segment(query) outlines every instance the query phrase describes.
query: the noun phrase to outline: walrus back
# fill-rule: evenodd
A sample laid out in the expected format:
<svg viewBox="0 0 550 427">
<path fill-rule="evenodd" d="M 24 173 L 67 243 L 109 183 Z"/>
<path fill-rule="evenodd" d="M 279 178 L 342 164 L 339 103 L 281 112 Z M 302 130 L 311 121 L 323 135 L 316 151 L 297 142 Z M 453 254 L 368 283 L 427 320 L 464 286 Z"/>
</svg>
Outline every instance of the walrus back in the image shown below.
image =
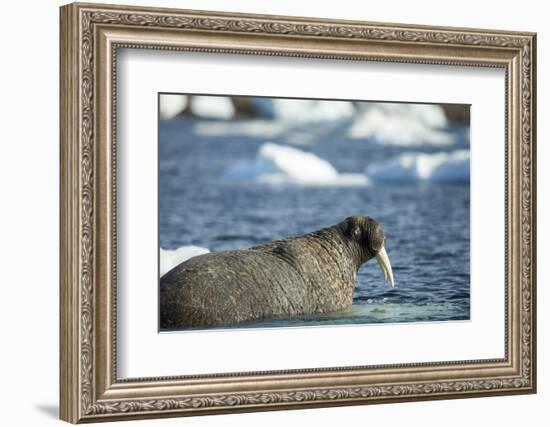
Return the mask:
<svg viewBox="0 0 550 427">
<path fill-rule="evenodd" d="M 290 312 L 305 312 L 311 303 L 302 277 L 284 261 L 279 260 L 271 254 L 248 250 L 236 250 L 207 254 L 192 258 L 176 267 L 161 278 L 160 294 L 161 328 L 181 328 L 206 325 L 225 325 L 266 318 L 280 316 Z"/>
<path fill-rule="evenodd" d="M 344 252 L 345 248 L 328 231 L 330 239 L 323 232 L 271 242 L 248 249 L 209 253 L 195 257 L 177 266 L 161 278 L 160 296 L 161 328 L 166 329 L 200 326 L 229 325 L 255 320 L 334 311 L 346 308 L 351 304 L 355 282 L 356 267 Z"/>
</svg>

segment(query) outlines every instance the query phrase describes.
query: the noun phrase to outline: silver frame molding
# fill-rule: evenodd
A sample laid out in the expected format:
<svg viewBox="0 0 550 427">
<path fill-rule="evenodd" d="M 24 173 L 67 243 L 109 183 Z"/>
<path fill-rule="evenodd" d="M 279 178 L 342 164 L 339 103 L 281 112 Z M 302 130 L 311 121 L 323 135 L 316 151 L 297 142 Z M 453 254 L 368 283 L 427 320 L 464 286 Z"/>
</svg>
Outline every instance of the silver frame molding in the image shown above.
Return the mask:
<svg viewBox="0 0 550 427">
<path fill-rule="evenodd" d="M 534 33 L 345 21 L 76 3 L 61 7 L 60 66 L 61 211 L 60 224 L 60 418 L 73 423 L 253 411 L 528 393 L 536 392 L 536 156 L 535 125 L 536 37 Z M 506 75 L 506 100 L 505 231 L 505 357 L 501 359 L 260 372 L 117 380 L 116 353 L 116 61 L 118 48 L 171 50 L 365 61 L 380 61 L 504 68 Z"/>
</svg>

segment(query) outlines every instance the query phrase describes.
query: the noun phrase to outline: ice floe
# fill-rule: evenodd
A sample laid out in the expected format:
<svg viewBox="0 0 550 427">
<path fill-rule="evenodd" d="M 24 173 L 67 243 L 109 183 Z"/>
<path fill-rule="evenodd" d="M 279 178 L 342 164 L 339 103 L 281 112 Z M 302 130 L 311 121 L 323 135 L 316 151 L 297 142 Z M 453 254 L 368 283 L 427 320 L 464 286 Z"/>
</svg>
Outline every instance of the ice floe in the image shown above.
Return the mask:
<svg viewBox="0 0 550 427">
<path fill-rule="evenodd" d="M 199 122 L 194 126 L 193 132 L 198 135 L 215 137 L 232 136 L 240 136 L 268 138 L 274 138 L 284 135 L 288 136 L 289 142 L 298 144 L 303 143 L 303 137 L 300 139 L 300 130 L 304 133 L 304 127 L 313 124 L 321 124 L 326 126 L 344 120 L 350 121 L 355 112 L 352 102 L 341 101 L 304 100 L 286 99 L 251 98 L 251 102 L 257 114 L 257 118 L 227 121 Z M 311 128 L 306 130 L 311 134 Z M 301 141 L 296 142 L 297 138 Z"/>
<path fill-rule="evenodd" d="M 204 254 L 210 252 L 208 249 L 202 247 L 191 245 L 186 246 L 182 246 L 176 249 L 171 250 L 160 248 L 160 264 L 159 273 L 160 277 L 161 277 L 173 268 L 179 264 L 193 257 Z"/>
<path fill-rule="evenodd" d="M 159 102 L 159 106 L 160 118 L 164 120 L 172 119 L 182 113 L 185 109 L 188 103 L 188 98 L 186 95 L 172 94 L 161 94 Z"/>
<path fill-rule="evenodd" d="M 470 150 L 456 150 L 451 152 L 439 152 L 430 154 L 420 153 L 404 153 L 395 158 L 371 165 L 366 170 L 366 174 L 370 180 L 377 182 L 400 182 L 421 181 L 444 182 L 469 182 L 470 178 Z"/>
<path fill-rule="evenodd" d="M 304 100 L 286 99 L 274 99 L 272 103 L 272 107 L 274 119 L 286 122 L 301 123 L 312 123 L 319 122 L 334 121 L 351 118 L 355 112 L 355 110 L 352 103 L 347 101 Z"/>
<path fill-rule="evenodd" d="M 191 101 L 190 108 L 192 114 L 198 117 L 208 119 L 218 119 L 227 120 L 233 118 L 235 114 L 235 109 L 230 97 L 221 96 L 193 96 Z"/>
<path fill-rule="evenodd" d="M 242 160 L 231 166 L 226 172 L 225 177 L 232 180 L 241 181 L 251 181 L 274 184 L 294 184 L 316 186 L 356 186 L 367 185 L 368 179 L 362 174 L 341 174 L 327 161 L 311 153 L 295 148 L 272 143 L 265 143 L 259 149 L 255 158 Z"/>
<path fill-rule="evenodd" d="M 353 123 L 348 129 L 347 134 L 350 138 L 359 139 L 369 139 L 381 145 L 416 146 L 424 145 L 443 146 L 452 145 L 455 141 L 453 135 L 443 130 L 448 124 L 443 110 L 439 105 L 412 104 L 372 103 L 364 105 L 362 111 L 358 113 Z"/>
</svg>

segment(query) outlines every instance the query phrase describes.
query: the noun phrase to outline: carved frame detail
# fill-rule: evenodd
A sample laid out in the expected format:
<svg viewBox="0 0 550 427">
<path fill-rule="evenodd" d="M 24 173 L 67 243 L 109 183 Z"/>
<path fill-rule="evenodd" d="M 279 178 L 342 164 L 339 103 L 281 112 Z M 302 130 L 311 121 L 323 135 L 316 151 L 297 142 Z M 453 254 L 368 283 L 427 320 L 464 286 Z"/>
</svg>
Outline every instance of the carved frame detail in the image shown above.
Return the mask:
<svg viewBox="0 0 550 427">
<path fill-rule="evenodd" d="M 335 22 L 313 19 L 82 4 L 71 4 L 61 9 L 61 339 L 61 418 L 73 422 L 274 409 L 487 395 L 499 393 L 531 393 L 535 391 L 535 267 L 536 206 L 535 165 L 535 34 L 341 21 Z M 504 67 L 507 73 L 507 199 L 506 258 L 510 268 L 507 274 L 506 357 L 502 360 L 456 362 L 378 367 L 352 367 L 354 373 L 362 371 L 369 376 L 381 369 L 388 373 L 387 380 L 340 386 L 335 382 L 330 387 L 330 376 L 343 375 L 347 368 L 277 372 L 277 376 L 300 377 L 304 386 L 284 388 L 280 385 L 265 390 L 225 392 L 217 387 L 216 380 L 246 381 L 268 376 L 269 372 L 234 375 L 204 376 L 213 389 L 209 394 L 184 393 L 174 398 L 173 387 L 184 386 L 187 378 L 138 379 L 134 381 L 117 381 L 116 373 L 116 293 L 108 296 L 96 274 L 104 275 L 102 264 L 111 254 L 104 254 L 98 241 L 104 239 L 103 230 L 112 230 L 116 222 L 115 185 L 111 194 L 111 204 L 104 200 L 106 193 L 97 189 L 103 170 L 98 167 L 98 151 L 110 148 L 98 143 L 100 133 L 113 135 L 116 124 L 115 106 L 116 98 L 116 50 L 121 47 L 183 50 L 339 59 Z M 140 36 L 165 32 L 198 34 L 197 39 L 215 34 L 218 40 L 228 40 L 217 47 L 189 46 L 158 42 L 144 43 L 127 36 L 124 42 L 101 34 L 112 29 L 116 31 L 140 31 Z M 239 41 L 248 36 L 253 40 L 281 41 L 282 47 L 239 47 Z M 304 51 L 298 44 L 320 39 L 326 42 L 326 49 Z M 415 381 L 406 376 L 417 370 L 429 376 L 432 370 L 440 373 L 432 379 Z M 308 381 L 308 375 L 325 372 L 329 382 L 322 386 Z M 166 388 L 169 398 L 149 391 L 155 382 Z M 98 57 L 98 41 L 109 48 L 110 58 Z M 479 374 L 485 365 L 487 370 L 508 368 L 505 374 Z M 116 282 L 116 258 L 106 270 Z M 112 106 L 102 115 L 97 110 L 106 98 Z M 112 77 L 98 86 L 103 66 Z M 99 319 L 109 325 L 106 331 L 97 332 Z M 364 42 L 367 54 L 357 53 L 355 46 L 362 47 Z M 116 156 L 113 151 L 108 159 L 116 168 Z M 142 392 L 135 393 L 136 384 L 144 383 Z M 108 244 L 116 249 L 115 232 Z M 125 395 L 124 387 L 130 385 L 133 391 Z M 111 303 L 109 307 L 99 307 L 103 300 Z M 450 370 L 441 378 L 441 367 Z M 112 214 L 106 218 L 105 204 Z M 109 188 L 113 181 L 99 184 Z M 399 51 L 392 51 L 391 45 L 399 46 Z M 101 91 L 111 91 L 105 99 Z"/>
</svg>

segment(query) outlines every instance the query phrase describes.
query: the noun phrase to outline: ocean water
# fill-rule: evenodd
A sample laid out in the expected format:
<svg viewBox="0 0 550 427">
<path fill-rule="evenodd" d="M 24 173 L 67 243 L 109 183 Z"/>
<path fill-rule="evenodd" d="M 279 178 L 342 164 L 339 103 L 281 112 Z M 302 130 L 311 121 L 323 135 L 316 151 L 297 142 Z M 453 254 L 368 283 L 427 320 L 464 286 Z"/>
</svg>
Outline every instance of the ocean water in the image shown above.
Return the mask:
<svg viewBox="0 0 550 427">
<path fill-rule="evenodd" d="M 215 251 L 247 247 L 268 241 L 307 233 L 317 229 L 335 224 L 352 215 L 369 215 L 382 224 L 386 237 L 386 248 L 392 264 L 396 288 L 390 288 L 374 259 L 363 265 L 359 271 L 353 305 L 342 312 L 247 323 L 237 327 L 268 327 L 460 320 L 470 319 L 470 184 L 464 179 L 435 180 L 396 179 L 385 182 L 369 181 L 369 185 L 305 185 L 298 183 L 268 183 L 253 179 L 228 179 L 228 172 L 238 162 L 254 160 L 267 139 L 253 135 L 205 135 L 196 131 L 198 126 L 208 126 L 208 121 L 189 118 L 177 118 L 159 121 L 159 224 L 160 248 L 171 249 L 192 245 Z M 327 127 L 319 125 L 309 127 L 311 135 L 305 140 L 283 133 L 270 139 L 274 144 L 292 147 L 326 160 L 340 173 L 359 174 L 411 152 L 439 156 L 444 152 L 469 148 L 468 130 L 460 127 L 445 129 L 457 139 L 452 147 L 433 146 L 407 147 L 380 144 L 346 137 L 345 122 L 336 122 Z"/>
</svg>

